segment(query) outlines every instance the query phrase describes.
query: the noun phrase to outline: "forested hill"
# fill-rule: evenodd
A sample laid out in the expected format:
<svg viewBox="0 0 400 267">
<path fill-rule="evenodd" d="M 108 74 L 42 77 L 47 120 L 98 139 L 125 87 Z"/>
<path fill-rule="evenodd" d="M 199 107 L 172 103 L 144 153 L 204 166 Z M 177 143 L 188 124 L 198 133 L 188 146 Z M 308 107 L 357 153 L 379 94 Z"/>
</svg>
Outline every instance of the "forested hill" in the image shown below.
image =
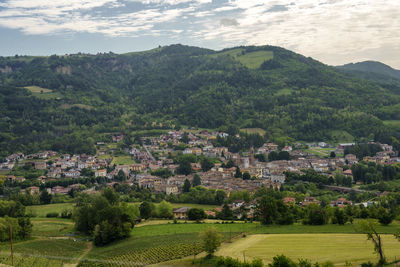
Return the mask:
<svg viewBox="0 0 400 267">
<path fill-rule="evenodd" d="M 399 79 L 400 81 L 400 70 L 393 69 L 393 68 L 387 65 L 380 62 L 372 61 L 362 61 L 364 62 L 352 63 L 346 64 L 342 66 L 338 66 L 338 68 L 356 71 L 378 74 L 391 77 L 392 78 Z"/>
<path fill-rule="evenodd" d="M 3 155 L 15 151 L 30 152 L 42 149 L 51 149 L 70 152 L 94 152 L 93 142 L 108 139 L 111 132 L 129 133 L 139 129 L 168 128 L 180 125 L 225 129 L 230 126 L 241 128 L 264 128 L 271 139 L 280 138 L 303 140 L 326 140 L 339 141 L 345 138 L 379 137 L 393 142 L 392 136 L 398 137 L 393 124 L 384 122 L 400 120 L 400 86 L 385 87 L 325 65 L 317 61 L 278 47 L 269 46 L 251 47 L 240 47 L 218 51 L 180 45 L 172 45 L 147 51 L 120 55 L 111 53 L 92 55 L 80 54 L 44 57 L 14 56 L 0 59 L 0 150 Z"/>
<path fill-rule="evenodd" d="M 372 61 L 363 61 L 365 62 L 352 63 L 341 66 L 337 66 L 336 68 L 347 73 L 358 76 L 358 77 L 372 81 L 380 84 L 381 86 L 390 90 L 400 87 L 400 70 L 393 69 L 393 68 L 380 62 Z"/>
</svg>

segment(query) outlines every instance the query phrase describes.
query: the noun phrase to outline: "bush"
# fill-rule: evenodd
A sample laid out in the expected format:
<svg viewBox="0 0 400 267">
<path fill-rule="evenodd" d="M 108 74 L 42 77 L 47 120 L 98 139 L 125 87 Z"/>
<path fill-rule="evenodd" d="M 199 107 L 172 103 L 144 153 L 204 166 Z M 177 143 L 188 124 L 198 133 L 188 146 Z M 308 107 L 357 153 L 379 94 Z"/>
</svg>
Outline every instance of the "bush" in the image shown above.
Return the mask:
<svg viewBox="0 0 400 267">
<path fill-rule="evenodd" d="M 46 216 L 48 218 L 56 218 L 60 215 L 59 214 L 58 212 L 49 212 L 51 213 L 47 213 Z"/>
<path fill-rule="evenodd" d="M 63 218 L 70 219 L 72 216 L 72 211 L 67 209 L 66 209 L 64 210 L 63 210 L 61 214 L 61 218 Z"/>
</svg>

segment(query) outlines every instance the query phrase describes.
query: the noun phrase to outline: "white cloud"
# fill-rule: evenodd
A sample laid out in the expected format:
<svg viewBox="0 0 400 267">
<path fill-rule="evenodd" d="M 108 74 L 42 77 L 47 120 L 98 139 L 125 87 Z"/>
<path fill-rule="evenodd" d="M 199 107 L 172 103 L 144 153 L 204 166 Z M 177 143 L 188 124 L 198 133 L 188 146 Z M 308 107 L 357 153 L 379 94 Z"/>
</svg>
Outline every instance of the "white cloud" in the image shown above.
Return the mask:
<svg viewBox="0 0 400 267">
<path fill-rule="evenodd" d="M 205 0 L 4 0 L 0 4 L 0 26 L 18 30 L 28 34 L 58 34 L 79 32 L 98 33 L 114 37 L 125 36 L 133 37 L 150 36 L 157 38 L 183 38 L 193 40 L 192 44 L 198 43 L 204 44 L 208 42 L 216 48 L 245 44 L 260 45 L 269 44 L 287 47 L 308 56 L 312 56 L 329 64 L 342 64 L 355 59 L 383 59 L 400 68 L 400 59 L 392 55 L 398 55 L 400 39 L 400 1 L 396 0 L 383 0 L 379 1 L 369 0 L 273 0 L 269 1 L 253 0 L 232 0 L 220 4 L 216 1 Z M 129 3 L 139 2 L 145 7 L 135 10 L 129 10 Z"/>
</svg>

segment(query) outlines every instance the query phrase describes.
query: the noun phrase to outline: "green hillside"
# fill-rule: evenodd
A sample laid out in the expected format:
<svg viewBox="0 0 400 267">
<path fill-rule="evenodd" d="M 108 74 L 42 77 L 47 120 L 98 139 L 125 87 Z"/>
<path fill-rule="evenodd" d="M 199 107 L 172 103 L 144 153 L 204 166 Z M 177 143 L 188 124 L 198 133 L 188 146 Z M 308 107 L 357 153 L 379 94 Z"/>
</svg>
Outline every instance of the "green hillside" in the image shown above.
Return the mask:
<svg viewBox="0 0 400 267">
<path fill-rule="evenodd" d="M 139 131 L 154 129 L 170 129 L 178 125 L 225 130 L 232 125 L 238 128 L 259 128 L 265 131 L 270 139 L 286 137 L 308 141 L 374 137 L 387 142 L 397 142 L 399 134 L 392 125 L 382 121 L 400 120 L 400 87 L 393 85 L 389 87 L 363 79 L 282 48 L 270 46 L 260 46 L 238 47 L 219 51 L 180 45 L 172 45 L 147 51 L 123 54 L 108 53 L 95 55 L 79 54 L 64 56 L 36 57 L 0 57 L 0 69 L 12 70 L 0 74 L 0 152 L 2 156 L 18 151 L 33 152 L 42 149 L 51 149 L 74 153 L 94 153 L 94 142 L 110 140 L 110 132 L 133 133 Z M 36 92 L 26 88 L 45 88 L 50 91 Z"/>
</svg>

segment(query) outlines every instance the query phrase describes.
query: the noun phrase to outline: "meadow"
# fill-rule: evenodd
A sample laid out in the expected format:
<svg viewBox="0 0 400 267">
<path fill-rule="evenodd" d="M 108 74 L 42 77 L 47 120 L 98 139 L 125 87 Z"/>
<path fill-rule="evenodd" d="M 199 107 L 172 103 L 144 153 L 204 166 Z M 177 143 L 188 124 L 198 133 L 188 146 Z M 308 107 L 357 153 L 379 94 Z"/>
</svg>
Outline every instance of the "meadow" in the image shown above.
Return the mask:
<svg viewBox="0 0 400 267">
<path fill-rule="evenodd" d="M 263 260 L 265 264 L 271 263 L 274 256 L 283 254 L 296 261 L 299 259 L 310 259 L 313 263 L 330 261 L 337 266 L 359 266 L 360 263 L 369 261 L 373 262 L 377 262 L 377 255 L 372 252 L 374 251 L 372 242 L 367 240 L 366 236 L 361 234 L 276 234 L 272 235 L 252 235 L 222 247 L 217 253 L 217 255 L 243 259 L 244 254 L 247 259 L 259 258 Z M 393 235 L 383 235 L 384 253 L 390 262 L 399 257 L 400 243 L 395 239 Z"/>
<path fill-rule="evenodd" d="M 62 95 L 60 93 L 56 92 L 54 92 L 50 89 L 40 87 L 36 86 L 27 86 L 23 88 L 25 88 L 27 89 L 31 92 L 33 96 L 43 99 L 47 100 L 52 99 L 61 99 L 62 97 Z"/>
</svg>

